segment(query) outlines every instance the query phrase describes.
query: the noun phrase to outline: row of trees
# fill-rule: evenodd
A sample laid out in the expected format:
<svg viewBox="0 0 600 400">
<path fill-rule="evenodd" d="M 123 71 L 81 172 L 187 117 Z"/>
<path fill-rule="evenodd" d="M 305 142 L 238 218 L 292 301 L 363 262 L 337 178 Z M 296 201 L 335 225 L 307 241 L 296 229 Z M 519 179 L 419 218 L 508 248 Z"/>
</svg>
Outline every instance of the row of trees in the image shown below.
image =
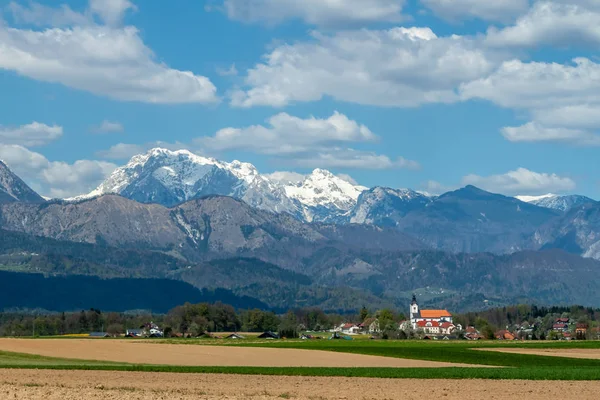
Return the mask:
<svg viewBox="0 0 600 400">
<path fill-rule="evenodd" d="M 164 328 L 166 332 L 179 333 L 196 337 L 206 332 L 260 332 L 269 331 L 278 332 L 286 337 L 295 337 L 302 331 L 325 331 L 339 325 L 343 322 L 360 323 L 370 320 L 377 319 L 381 331 L 380 336 L 386 338 L 406 338 L 419 337 L 417 332 L 401 332 L 398 324 L 405 320 L 407 316 L 389 309 L 373 311 L 364 307 L 354 315 L 343 315 L 326 313 L 318 308 L 303 308 L 291 310 L 281 315 L 259 309 L 237 310 L 230 305 L 219 303 L 212 304 L 206 303 L 194 304 L 186 303 L 160 315 L 141 312 L 123 313 L 105 312 L 95 309 L 69 313 L 44 313 L 22 312 L 0 313 L 0 336 L 43 336 L 67 334 L 78 334 L 101 331 L 116 335 L 124 333 L 127 328 L 138 328 L 151 321 Z M 492 309 L 484 311 L 455 315 L 454 322 L 464 327 L 475 326 L 486 338 L 493 338 L 496 330 L 510 328 L 513 332 L 530 328 L 536 339 L 546 339 L 556 318 L 569 317 L 574 323 L 584 323 L 592 327 L 596 326 L 600 320 L 600 310 L 581 307 L 539 307 L 527 305 L 519 305 Z"/>
</svg>

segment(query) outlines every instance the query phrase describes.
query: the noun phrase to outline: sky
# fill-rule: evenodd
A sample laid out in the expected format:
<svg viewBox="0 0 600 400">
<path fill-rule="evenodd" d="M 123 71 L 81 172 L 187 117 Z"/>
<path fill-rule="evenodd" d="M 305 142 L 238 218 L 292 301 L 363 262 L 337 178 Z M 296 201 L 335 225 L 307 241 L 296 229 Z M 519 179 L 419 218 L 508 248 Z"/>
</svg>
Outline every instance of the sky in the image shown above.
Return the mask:
<svg viewBox="0 0 600 400">
<path fill-rule="evenodd" d="M 459 0 L 195 0 L 162 1 L 118 0 L 13 1 L 0 0 L 0 159 L 45 197 L 67 197 L 89 192 L 129 158 L 152 148 L 184 149 L 226 161 L 239 160 L 253 163 L 262 173 L 291 172 L 306 174 L 321 167 L 364 185 L 422 190 L 437 194 L 469 184 L 504 195 L 581 194 L 600 200 L 600 4 L 599 0 L 501 1 Z"/>
</svg>

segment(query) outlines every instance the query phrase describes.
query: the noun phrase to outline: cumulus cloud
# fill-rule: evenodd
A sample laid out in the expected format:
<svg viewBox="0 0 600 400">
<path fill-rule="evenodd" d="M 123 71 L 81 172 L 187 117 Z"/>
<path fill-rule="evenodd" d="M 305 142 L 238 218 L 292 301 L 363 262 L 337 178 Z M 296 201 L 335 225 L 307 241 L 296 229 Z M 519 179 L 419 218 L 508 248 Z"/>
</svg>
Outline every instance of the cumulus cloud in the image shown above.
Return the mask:
<svg viewBox="0 0 600 400">
<path fill-rule="evenodd" d="M 284 184 L 295 183 L 299 183 L 305 179 L 305 175 L 296 172 L 284 171 L 278 171 L 268 174 L 263 175 L 272 181 Z"/>
<path fill-rule="evenodd" d="M 335 111 L 328 119 L 321 119 L 313 117 L 302 119 L 285 113 L 281 113 L 269 118 L 267 126 L 257 125 L 244 128 L 226 128 L 219 130 L 213 137 L 199 138 L 194 142 L 209 149 L 218 151 L 240 149 L 266 154 L 296 153 L 310 150 L 317 146 L 331 143 L 373 141 L 377 138 L 366 126 L 362 125 Z"/>
<path fill-rule="evenodd" d="M 556 127 L 550 127 L 542 125 L 537 122 L 530 122 L 521 126 L 515 127 L 504 127 L 502 130 L 503 136 L 508 140 L 514 142 L 567 142 L 579 145 L 590 146 L 600 146 L 600 136 L 585 130 Z"/>
<path fill-rule="evenodd" d="M 577 184 L 570 178 L 562 177 L 553 173 L 542 173 L 534 172 L 524 168 L 518 168 L 517 170 L 511 171 L 504 174 L 488 176 L 485 177 L 473 174 L 465 176 L 462 180 L 462 185 L 473 185 L 488 191 L 510 195 L 517 195 L 521 194 L 534 195 L 538 195 L 551 192 L 556 193 L 574 190 Z"/>
<path fill-rule="evenodd" d="M 217 68 L 216 72 L 217 72 L 218 75 L 223 76 L 236 76 L 238 75 L 238 71 L 234 63 L 229 68 L 225 69 L 221 68 Z"/>
<path fill-rule="evenodd" d="M 50 161 L 44 156 L 19 145 L 10 145 L 0 144 L 0 158 L 18 175 L 33 186 L 39 189 L 43 195 L 56 198 L 70 197 L 91 191 L 118 167 L 110 162 L 91 160 L 79 160 L 71 164 L 59 161 Z"/>
<path fill-rule="evenodd" d="M 59 138 L 63 135 L 63 127 L 56 125 L 51 126 L 37 122 L 33 122 L 29 124 L 17 127 L 8 127 L 0 126 L 0 142 L 3 144 L 14 144 L 28 146 L 39 146 L 47 144 Z"/>
<path fill-rule="evenodd" d="M 490 28 L 487 33 L 486 44 L 496 46 L 534 47 L 542 45 L 549 45 L 569 47 L 590 45 L 595 49 L 600 43 L 600 7 L 596 6 L 597 10 L 587 8 L 586 5 L 579 5 L 575 2 L 565 3 L 542 1 L 534 4 L 527 14 L 519 18 L 514 25 L 502 29 Z"/>
<path fill-rule="evenodd" d="M 119 27 L 90 23 L 80 26 L 77 21 L 70 21 L 69 27 L 54 27 L 41 30 L 30 30 L 14 28 L 0 24 L 0 69 L 14 71 L 23 76 L 42 81 L 62 84 L 70 87 L 119 100 L 152 103 L 212 103 L 218 101 L 215 87 L 208 78 L 193 73 L 170 68 L 164 63 L 157 61 L 152 51 L 143 42 L 137 29 L 133 26 Z M 114 1 L 107 2 L 102 0 L 103 7 L 108 7 L 104 18 L 111 21 L 116 18 L 115 9 L 111 4 L 122 4 L 130 2 Z"/>
<path fill-rule="evenodd" d="M 477 40 L 459 36 L 439 37 L 429 28 L 406 28 L 400 27 L 387 30 L 377 30 L 344 31 L 329 35 L 314 32 L 312 41 L 278 46 L 266 56 L 264 61 L 248 71 L 245 80 L 245 88 L 235 91 L 232 96 L 232 105 L 242 107 L 265 105 L 281 107 L 294 102 L 316 101 L 327 95 L 342 101 L 383 106 L 416 106 L 428 103 L 459 101 L 456 90 L 459 85 L 486 76 L 502 61 L 497 54 L 485 51 Z"/>
<path fill-rule="evenodd" d="M 397 22 L 403 18 L 401 12 L 406 0 L 270 0 L 223 0 L 223 8 L 230 19 L 253 23 L 265 23 L 271 25 L 278 24 L 286 20 L 298 19 L 312 25 L 329 26 L 342 26 L 364 24 L 372 22 Z"/>
<path fill-rule="evenodd" d="M 74 11 L 66 3 L 55 8 L 32 2 L 28 3 L 28 7 L 25 7 L 11 0 L 7 7 L 11 13 L 14 20 L 19 23 L 40 26 L 50 26 L 57 27 L 73 25 L 85 25 L 91 23 L 91 16 Z"/>
<path fill-rule="evenodd" d="M 403 157 L 392 159 L 390 157 L 372 152 L 341 148 L 336 148 L 316 152 L 309 154 L 300 154 L 289 160 L 293 165 L 314 168 L 318 167 L 325 168 L 369 169 L 372 170 L 397 169 L 402 169 L 417 170 L 421 168 L 420 164 L 416 161 L 410 160 Z"/>
<path fill-rule="evenodd" d="M 104 120 L 101 124 L 92 128 L 92 132 L 95 133 L 99 134 L 108 133 L 120 133 L 124 132 L 124 128 L 122 124 L 118 122 L 108 121 L 109 120 Z"/>
<path fill-rule="evenodd" d="M 499 1 L 471 0 L 421 0 L 421 3 L 431 10 L 436 15 L 447 20 L 454 21 L 476 18 L 484 20 L 506 22 L 527 11 L 529 4 L 529 0 L 503 0 Z"/>
<path fill-rule="evenodd" d="M 161 141 L 155 141 L 142 144 L 137 144 L 119 143 L 112 146 L 106 150 L 99 151 L 96 153 L 96 157 L 113 160 L 128 160 L 134 156 L 137 155 L 146 153 L 148 150 L 159 147 L 174 151 L 191 147 L 179 142 L 169 143 Z"/>
<path fill-rule="evenodd" d="M 489 100 L 503 107 L 528 111 L 533 120 L 520 127 L 505 127 L 502 132 L 507 139 L 515 141 L 553 141 L 570 142 L 581 145 L 591 145 L 597 143 L 596 131 L 600 130 L 600 65 L 586 58 L 575 58 L 572 63 L 563 64 L 538 62 L 527 63 L 517 60 L 505 62 L 500 68 L 488 77 L 462 85 L 461 92 L 463 98 L 480 98 Z"/>
<path fill-rule="evenodd" d="M 126 12 L 130 10 L 135 11 L 137 10 L 137 6 L 128 0 L 90 0 L 89 5 L 91 11 L 96 14 L 108 25 L 116 25 L 120 24 Z"/>
</svg>

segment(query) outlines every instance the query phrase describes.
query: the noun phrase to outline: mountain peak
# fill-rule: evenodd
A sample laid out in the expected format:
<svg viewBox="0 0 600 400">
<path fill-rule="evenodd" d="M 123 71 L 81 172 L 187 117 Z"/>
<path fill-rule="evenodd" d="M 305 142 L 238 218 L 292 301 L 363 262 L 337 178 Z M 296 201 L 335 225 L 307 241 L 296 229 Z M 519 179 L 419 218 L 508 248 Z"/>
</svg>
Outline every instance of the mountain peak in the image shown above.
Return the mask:
<svg viewBox="0 0 600 400">
<path fill-rule="evenodd" d="M 42 203 L 46 201 L 25 183 L 24 181 L 11 171 L 9 167 L 0 159 L 0 203 L 24 202 L 29 203 Z"/>
</svg>

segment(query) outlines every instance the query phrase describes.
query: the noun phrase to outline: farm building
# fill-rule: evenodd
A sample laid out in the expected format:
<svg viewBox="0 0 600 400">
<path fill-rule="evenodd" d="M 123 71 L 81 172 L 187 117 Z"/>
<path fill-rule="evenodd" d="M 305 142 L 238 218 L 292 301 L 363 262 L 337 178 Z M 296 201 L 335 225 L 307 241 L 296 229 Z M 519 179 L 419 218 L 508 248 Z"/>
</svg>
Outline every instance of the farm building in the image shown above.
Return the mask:
<svg viewBox="0 0 600 400">
<path fill-rule="evenodd" d="M 279 335 L 275 333 L 271 332 L 265 332 L 257 337 L 260 339 L 279 339 Z"/>
<path fill-rule="evenodd" d="M 110 337 L 110 335 L 108 333 L 104 332 L 93 332 L 89 334 L 90 337 L 99 338 L 103 338 Z"/>
</svg>

